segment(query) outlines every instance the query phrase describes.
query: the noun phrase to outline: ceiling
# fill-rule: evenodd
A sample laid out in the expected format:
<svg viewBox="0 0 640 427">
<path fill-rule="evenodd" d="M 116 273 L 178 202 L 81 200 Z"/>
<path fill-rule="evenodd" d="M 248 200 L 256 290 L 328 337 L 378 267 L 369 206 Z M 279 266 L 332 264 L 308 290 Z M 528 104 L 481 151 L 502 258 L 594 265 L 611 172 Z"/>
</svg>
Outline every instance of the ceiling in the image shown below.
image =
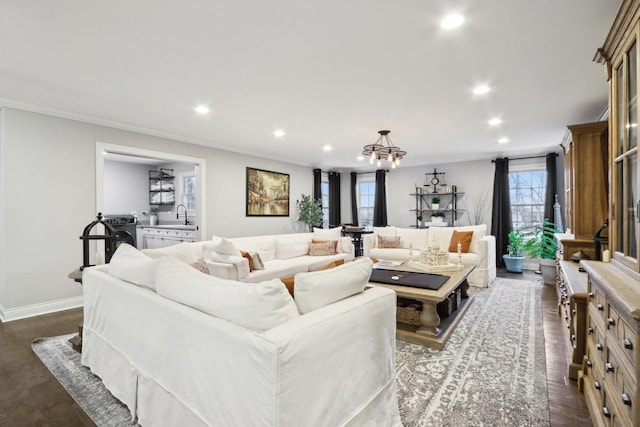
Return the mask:
<svg viewBox="0 0 640 427">
<path fill-rule="evenodd" d="M 597 48 L 602 45 L 621 2 L 617 0 L 546 0 L 534 1 L 492 0 L 418 0 L 232 1 L 191 0 L 187 2 L 40 0 L 20 1 L 0 0 L 0 104 L 12 106 L 325 169 L 371 170 L 368 160 L 357 161 L 363 145 L 375 142 L 379 129 L 391 129 L 390 140 L 408 152 L 400 167 L 489 158 L 537 154 L 557 149 L 568 124 L 596 121 L 607 105 L 607 85 L 602 65 L 591 62 Z M 439 28 L 440 18 L 451 12 L 463 13 L 467 19 L 460 29 L 448 31 Z M 484 96 L 472 95 L 473 86 L 483 83 L 492 89 Z M 201 103 L 212 110 L 205 117 L 193 111 Z M 486 123 L 495 116 L 504 121 L 496 128 Z M 287 134 L 279 139 L 272 133 L 282 128 Z M 509 143 L 498 144 L 499 137 L 508 137 Z M 334 148 L 323 152 L 325 144 Z"/>
</svg>

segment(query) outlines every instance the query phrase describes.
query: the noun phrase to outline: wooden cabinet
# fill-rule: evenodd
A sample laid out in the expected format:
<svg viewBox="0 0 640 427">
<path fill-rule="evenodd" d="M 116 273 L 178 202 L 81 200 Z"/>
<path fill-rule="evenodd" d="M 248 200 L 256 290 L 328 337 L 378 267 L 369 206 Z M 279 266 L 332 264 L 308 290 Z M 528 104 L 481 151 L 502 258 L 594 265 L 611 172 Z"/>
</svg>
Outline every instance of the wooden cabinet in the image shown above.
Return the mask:
<svg viewBox="0 0 640 427">
<path fill-rule="evenodd" d="M 574 253 L 581 250 L 592 259 L 596 259 L 594 248 L 593 235 L 608 216 L 608 122 L 596 122 L 568 126 L 571 133 L 571 140 L 564 144 L 565 158 L 565 207 L 566 229 L 570 229 L 575 238 L 562 241 L 565 246 L 564 259 L 569 260 Z"/>
<path fill-rule="evenodd" d="M 637 388 L 640 377 L 640 287 L 637 278 L 629 275 L 613 264 L 594 261 L 581 261 L 588 274 L 587 340 L 582 375 L 585 396 L 594 425 L 621 426 L 640 426 L 640 402 Z"/>
</svg>

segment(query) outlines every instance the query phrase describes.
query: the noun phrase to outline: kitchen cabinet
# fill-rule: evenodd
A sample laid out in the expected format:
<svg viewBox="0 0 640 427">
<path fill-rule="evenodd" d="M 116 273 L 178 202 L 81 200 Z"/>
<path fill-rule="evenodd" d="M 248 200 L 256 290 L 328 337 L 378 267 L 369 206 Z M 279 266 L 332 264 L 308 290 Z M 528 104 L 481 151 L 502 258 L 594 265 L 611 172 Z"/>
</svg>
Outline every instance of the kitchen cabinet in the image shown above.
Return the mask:
<svg viewBox="0 0 640 427">
<path fill-rule="evenodd" d="M 178 244 L 184 242 L 196 242 L 198 231 L 189 229 L 169 228 L 144 227 L 142 232 L 143 238 L 143 248 L 150 249 L 161 248 Z"/>
</svg>

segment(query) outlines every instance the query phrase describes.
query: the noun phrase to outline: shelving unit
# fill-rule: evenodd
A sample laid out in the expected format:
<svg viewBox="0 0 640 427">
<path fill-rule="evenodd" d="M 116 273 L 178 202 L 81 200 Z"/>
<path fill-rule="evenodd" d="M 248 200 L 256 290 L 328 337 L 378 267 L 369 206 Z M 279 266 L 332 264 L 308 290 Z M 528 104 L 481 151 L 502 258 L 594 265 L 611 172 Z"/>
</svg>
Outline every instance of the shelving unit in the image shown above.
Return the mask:
<svg viewBox="0 0 640 427">
<path fill-rule="evenodd" d="M 149 204 L 157 206 L 160 205 L 175 205 L 175 177 L 173 174 L 173 169 L 168 169 L 162 168 L 159 170 L 153 170 L 149 171 Z"/>
<path fill-rule="evenodd" d="M 412 193 L 409 195 L 415 198 L 415 209 L 409 210 L 414 213 L 416 217 L 415 224 L 410 226 L 414 228 L 427 228 L 422 223 L 427 219 L 424 217 L 429 217 L 434 213 L 438 212 L 444 214 L 444 222 L 450 226 L 454 226 L 459 218 L 460 214 L 464 213 L 466 209 L 458 209 L 458 199 L 466 193 L 456 191 L 453 185 L 454 191 L 450 192 L 443 192 L 433 193 L 421 191 L 422 189 L 418 188 L 416 193 Z M 433 197 L 440 197 L 440 208 L 436 210 L 432 209 L 431 201 Z M 419 211 L 423 218 L 422 222 L 418 221 L 417 216 Z"/>
</svg>

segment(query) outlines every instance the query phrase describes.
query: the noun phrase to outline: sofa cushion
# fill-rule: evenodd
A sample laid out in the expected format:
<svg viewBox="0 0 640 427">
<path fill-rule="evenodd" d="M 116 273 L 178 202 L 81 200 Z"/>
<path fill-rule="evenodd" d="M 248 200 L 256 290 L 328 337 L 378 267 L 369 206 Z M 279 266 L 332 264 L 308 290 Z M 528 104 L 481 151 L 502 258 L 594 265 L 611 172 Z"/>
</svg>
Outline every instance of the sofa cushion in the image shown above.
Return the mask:
<svg viewBox="0 0 640 427">
<path fill-rule="evenodd" d="M 321 243 L 311 243 L 309 246 L 309 250 L 308 255 L 312 256 L 316 256 L 335 255 L 335 246 L 333 241 L 325 241 Z"/>
<path fill-rule="evenodd" d="M 374 246 L 372 247 L 378 247 L 378 240 L 377 236 L 381 235 L 384 236 L 395 236 L 397 235 L 396 228 L 395 226 L 388 226 L 386 227 L 374 227 L 372 228 L 374 236 Z"/>
<path fill-rule="evenodd" d="M 296 274 L 295 280 L 295 301 L 300 312 L 304 314 L 363 291 L 370 277 L 373 264 L 370 259 L 364 258 L 363 259 L 327 270 Z"/>
<path fill-rule="evenodd" d="M 189 264 L 196 262 L 201 255 L 197 250 L 196 246 L 191 243 L 184 242 L 178 244 L 162 248 L 150 249 L 142 249 L 141 252 L 151 258 L 156 259 L 166 256 L 177 258 Z"/>
<path fill-rule="evenodd" d="M 377 246 L 379 248 L 401 248 L 400 244 L 401 238 L 400 236 L 390 236 L 378 235 L 377 238 L 378 243 Z"/>
<path fill-rule="evenodd" d="M 381 260 L 401 261 L 405 261 L 409 259 L 409 254 L 410 250 L 402 248 L 372 248 L 369 252 L 369 256 Z M 414 249 L 413 254 L 414 260 L 419 260 L 419 251 Z"/>
<path fill-rule="evenodd" d="M 275 242 L 275 259 L 289 259 L 305 255 L 309 252 L 309 241 L 306 239 L 303 240 L 299 239 L 276 239 Z"/>
<path fill-rule="evenodd" d="M 275 238 L 271 236 L 258 236 L 254 237 L 245 237 L 232 239 L 238 248 L 247 252 L 258 252 L 263 263 L 276 259 L 275 252 Z"/>
<path fill-rule="evenodd" d="M 470 244 L 472 239 L 473 231 L 463 231 L 453 230 L 452 236 L 449 244 L 448 251 L 451 252 L 458 252 L 458 244 L 460 244 L 462 253 L 469 253 Z"/>
<path fill-rule="evenodd" d="M 331 242 L 333 243 L 334 253 L 338 253 L 339 251 L 338 247 L 339 245 L 340 240 L 320 240 L 312 239 L 311 243 L 313 244 L 318 243 L 322 243 Z"/>
<path fill-rule="evenodd" d="M 182 262 L 168 258 L 162 258 L 158 263 L 155 277 L 158 294 L 164 297 L 242 326 L 260 332 L 265 331 L 294 318 L 299 316 L 295 303 L 280 280 L 272 280 L 254 284 L 243 283 L 202 274 Z"/>
<path fill-rule="evenodd" d="M 428 230 L 428 240 L 427 244 L 430 245 L 434 238 L 437 242 L 442 250 L 447 250 L 454 229 L 460 231 L 473 231 L 473 233 L 469 249 L 469 252 L 478 253 L 480 252 L 480 241 L 486 236 L 486 224 L 480 224 L 482 225 L 451 227 L 430 227 Z"/>
<path fill-rule="evenodd" d="M 295 283 L 295 275 L 290 277 L 286 277 L 280 279 L 285 285 L 292 297 L 294 297 Z M 344 264 L 344 259 L 343 259 L 333 261 L 328 264 L 324 265 L 315 271 L 320 271 L 330 269 Z"/>
<path fill-rule="evenodd" d="M 155 279 L 156 261 L 135 248 L 128 244 L 124 243 L 119 246 L 113 255 L 110 262 L 107 267 L 107 273 L 122 280 L 136 285 L 146 287 L 150 289 L 155 289 Z"/>
<path fill-rule="evenodd" d="M 396 228 L 397 236 L 400 236 L 400 247 L 405 248 L 409 248 L 410 244 L 414 249 L 418 250 L 424 248 L 426 244 L 427 234 L 427 229 Z"/>
<path fill-rule="evenodd" d="M 299 272 L 308 272 L 308 265 L 302 261 L 302 257 L 299 257 L 286 260 L 279 260 L 277 259 L 264 263 L 265 268 L 262 270 L 255 270 L 248 275 L 240 280 L 244 282 L 254 283 L 283 277 L 292 276 Z"/>
</svg>

